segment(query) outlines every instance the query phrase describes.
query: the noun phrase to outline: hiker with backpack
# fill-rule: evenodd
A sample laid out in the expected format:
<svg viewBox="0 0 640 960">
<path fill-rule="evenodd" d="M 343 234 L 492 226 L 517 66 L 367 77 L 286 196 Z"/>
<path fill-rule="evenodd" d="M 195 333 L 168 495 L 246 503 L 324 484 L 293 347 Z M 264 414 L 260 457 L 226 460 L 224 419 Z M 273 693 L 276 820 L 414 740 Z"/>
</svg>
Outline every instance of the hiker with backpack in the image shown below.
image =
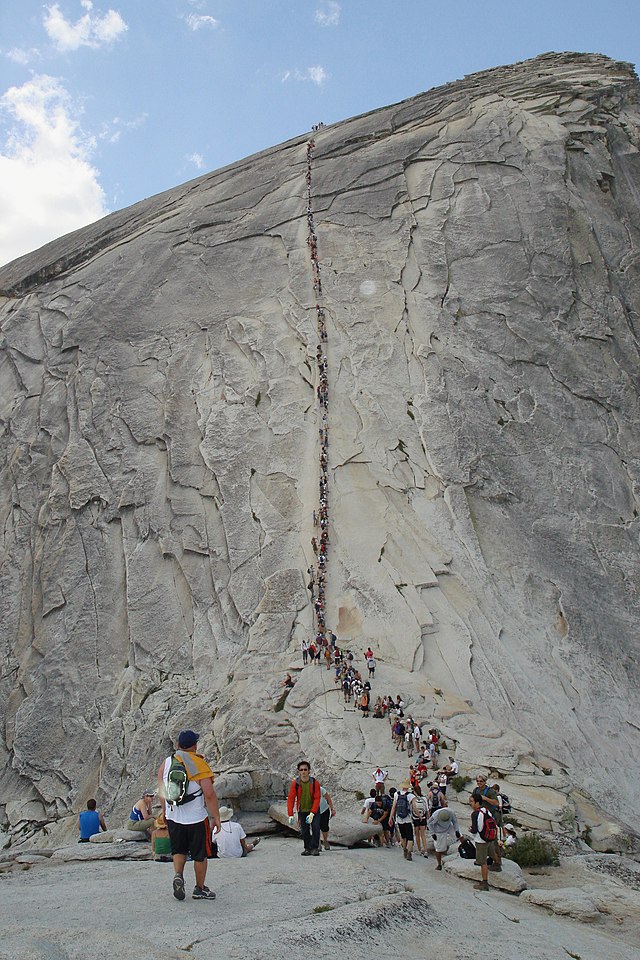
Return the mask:
<svg viewBox="0 0 640 960">
<path fill-rule="evenodd" d="M 441 805 L 431 816 L 428 821 L 427 827 L 433 839 L 437 863 L 436 870 L 442 871 L 442 857 L 453 843 L 462 839 L 457 819 L 454 813 L 448 808 L 446 798 L 443 798 Z"/>
<path fill-rule="evenodd" d="M 298 775 L 292 782 L 288 794 L 287 803 L 289 822 L 292 827 L 295 821 L 294 810 L 297 810 L 297 815 L 304 846 L 301 856 L 319 856 L 320 826 L 320 820 L 319 811 L 321 799 L 320 783 L 314 778 L 310 776 L 310 765 L 308 761 L 302 759 L 297 766 Z"/>
<path fill-rule="evenodd" d="M 171 851 L 175 874 L 172 883 L 174 897 L 181 901 L 185 899 L 184 869 L 188 856 L 192 857 L 195 874 L 195 884 L 192 894 L 194 900 L 214 900 L 217 895 L 206 886 L 207 861 L 212 854 L 210 817 L 214 829 L 219 833 L 221 825 L 217 798 L 213 783 L 213 772 L 203 756 L 197 752 L 197 745 L 200 735 L 191 730 L 184 730 L 179 734 L 177 748 L 159 767 L 158 778 L 161 795 L 164 799 L 164 813 L 171 843 Z"/>
<path fill-rule="evenodd" d="M 475 889 L 486 891 L 489 890 L 488 877 L 488 871 L 500 872 L 502 870 L 500 854 L 498 843 L 498 829 L 495 819 L 489 810 L 474 791 L 470 798 L 472 813 L 470 829 L 470 834 L 476 848 L 476 858 L 475 863 L 481 867 L 481 882 L 475 884 Z M 493 862 L 490 866 L 488 862 L 490 857 Z"/>
<path fill-rule="evenodd" d="M 389 820 L 396 824 L 399 832 L 404 858 L 410 861 L 412 860 L 412 851 L 414 840 L 414 834 L 411 804 L 414 798 L 409 780 L 404 780 L 400 785 L 399 791 L 395 795 Z"/>
<path fill-rule="evenodd" d="M 428 854 L 426 846 L 426 831 L 428 810 L 426 798 L 422 796 L 422 791 L 419 783 L 412 781 L 412 789 L 414 796 L 411 806 L 412 820 L 414 830 L 416 847 L 418 854 L 426 858 Z"/>
<path fill-rule="evenodd" d="M 486 777 L 480 773 L 476 778 L 476 787 L 473 791 L 473 795 L 478 797 L 487 808 L 495 819 L 498 829 L 499 837 L 501 836 L 502 824 L 502 817 L 501 802 L 498 795 L 499 791 L 488 786 Z"/>
</svg>

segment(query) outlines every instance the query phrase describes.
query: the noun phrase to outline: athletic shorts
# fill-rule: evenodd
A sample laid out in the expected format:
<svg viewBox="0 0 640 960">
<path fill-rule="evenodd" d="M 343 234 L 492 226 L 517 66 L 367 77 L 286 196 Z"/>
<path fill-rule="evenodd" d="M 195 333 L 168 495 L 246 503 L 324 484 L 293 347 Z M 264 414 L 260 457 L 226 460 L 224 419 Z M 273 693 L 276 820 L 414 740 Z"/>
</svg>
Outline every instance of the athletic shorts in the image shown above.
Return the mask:
<svg viewBox="0 0 640 960">
<path fill-rule="evenodd" d="M 398 823 L 397 825 L 400 835 L 400 837 L 406 841 L 414 841 L 414 834 L 413 825 L 410 821 L 409 823 Z"/>
<path fill-rule="evenodd" d="M 320 831 L 323 833 L 327 833 L 329 830 L 330 814 L 330 810 L 328 809 L 319 815 L 320 819 Z"/>
<path fill-rule="evenodd" d="M 183 824 L 167 819 L 167 824 L 171 845 L 171 851 L 172 855 L 192 856 L 193 861 L 200 862 L 212 857 L 213 852 L 209 820 L 207 819 L 198 823 L 190 824 Z"/>
<path fill-rule="evenodd" d="M 426 827 L 427 823 L 427 818 L 425 817 L 423 818 L 417 819 L 413 818 L 412 821 L 414 828 L 419 827 Z"/>
<path fill-rule="evenodd" d="M 499 862 L 500 858 L 500 854 L 498 848 L 497 841 L 484 842 L 476 842 L 476 858 L 477 863 L 482 865 L 487 863 L 487 859 L 490 855 L 494 862 Z"/>
</svg>

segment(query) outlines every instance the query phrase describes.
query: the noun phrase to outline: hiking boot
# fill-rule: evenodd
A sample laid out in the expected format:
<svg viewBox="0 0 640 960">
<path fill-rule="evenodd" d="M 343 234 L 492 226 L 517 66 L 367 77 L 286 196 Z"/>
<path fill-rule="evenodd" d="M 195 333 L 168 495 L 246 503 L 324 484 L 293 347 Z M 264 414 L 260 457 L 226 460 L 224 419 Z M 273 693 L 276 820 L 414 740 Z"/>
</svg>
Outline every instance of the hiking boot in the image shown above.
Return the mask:
<svg viewBox="0 0 640 960">
<path fill-rule="evenodd" d="M 438 863 L 435 869 L 439 871 L 443 870 L 442 869 L 442 864 Z"/>
<path fill-rule="evenodd" d="M 407 858 L 407 850 L 405 849 L 403 849 L 403 855 L 406 860 Z"/>
<path fill-rule="evenodd" d="M 406 853 L 406 858 L 408 861 L 412 861 L 412 852 L 410 851 Z"/>
<path fill-rule="evenodd" d="M 182 875 L 176 874 L 173 880 L 173 895 L 177 900 L 182 901 L 185 899 L 185 889 L 184 880 Z"/>
<path fill-rule="evenodd" d="M 253 847 L 255 848 L 260 842 L 261 838 L 259 837 L 258 837 L 253 840 Z"/>
<path fill-rule="evenodd" d="M 328 841 L 325 841 L 323 845 L 325 851 L 329 851 L 330 849 L 330 845 Z"/>
<path fill-rule="evenodd" d="M 311 851 L 311 855 L 314 856 L 319 856 L 320 854 L 320 850 L 317 848 L 316 848 Z"/>
<path fill-rule="evenodd" d="M 215 900 L 217 895 L 206 886 L 200 887 L 196 885 L 193 889 L 192 898 L 197 900 L 201 899 L 208 900 Z"/>
<path fill-rule="evenodd" d="M 490 889 L 489 885 L 487 881 L 481 881 L 479 882 L 474 884 L 474 889 L 483 891 L 487 891 Z"/>
<path fill-rule="evenodd" d="M 302 852 L 301 855 L 302 856 L 310 856 L 312 852 L 311 850 L 305 848 Z"/>
</svg>

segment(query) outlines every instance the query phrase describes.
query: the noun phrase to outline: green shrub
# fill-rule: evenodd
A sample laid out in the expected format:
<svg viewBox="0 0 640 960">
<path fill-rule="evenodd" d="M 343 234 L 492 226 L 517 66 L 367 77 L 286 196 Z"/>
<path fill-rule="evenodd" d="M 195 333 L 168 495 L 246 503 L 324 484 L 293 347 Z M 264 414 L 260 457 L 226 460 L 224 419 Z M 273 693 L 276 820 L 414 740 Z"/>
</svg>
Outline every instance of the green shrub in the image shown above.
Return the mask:
<svg viewBox="0 0 640 960">
<path fill-rule="evenodd" d="M 358 802 L 362 802 L 365 798 L 365 794 L 360 791 L 356 791 L 355 793 L 355 797 Z"/>
<path fill-rule="evenodd" d="M 451 779 L 450 784 L 457 793 L 462 792 L 465 788 L 471 781 L 470 777 L 461 775 L 456 775 Z"/>
<path fill-rule="evenodd" d="M 526 834 L 516 840 L 514 845 L 504 848 L 503 856 L 517 863 L 521 867 L 546 866 L 559 866 L 559 860 L 558 851 L 554 844 L 534 834 Z"/>
<path fill-rule="evenodd" d="M 330 911 L 336 908 L 333 906 L 327 904 L 314 907 L 313 910 L 314 913 L 318 914 Z"/>
<path fill-rule="evenodd" d="M 551 776 L 553 771 L 552 772 L 552 768 L 544 767 L 542 767 L 542 773 L 546 776 Z"/>
</svg>

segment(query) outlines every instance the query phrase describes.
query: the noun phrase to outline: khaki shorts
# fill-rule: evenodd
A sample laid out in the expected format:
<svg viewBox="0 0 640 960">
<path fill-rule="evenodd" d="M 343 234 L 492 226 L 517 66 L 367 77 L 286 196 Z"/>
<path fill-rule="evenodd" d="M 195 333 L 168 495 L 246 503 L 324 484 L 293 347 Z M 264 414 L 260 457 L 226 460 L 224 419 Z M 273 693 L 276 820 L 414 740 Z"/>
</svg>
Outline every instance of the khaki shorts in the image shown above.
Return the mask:
<svg viewBox="0 0 640 960">
<path fill-rule="evenodd" d="M 487 858 L 491 857 L 494 862 L 499 862 L 500 858 L 497 841 L 493 840 L 488 842 L 476 842 L 476 862 L 482 865 L 487 864 Z"/>
</svg>

